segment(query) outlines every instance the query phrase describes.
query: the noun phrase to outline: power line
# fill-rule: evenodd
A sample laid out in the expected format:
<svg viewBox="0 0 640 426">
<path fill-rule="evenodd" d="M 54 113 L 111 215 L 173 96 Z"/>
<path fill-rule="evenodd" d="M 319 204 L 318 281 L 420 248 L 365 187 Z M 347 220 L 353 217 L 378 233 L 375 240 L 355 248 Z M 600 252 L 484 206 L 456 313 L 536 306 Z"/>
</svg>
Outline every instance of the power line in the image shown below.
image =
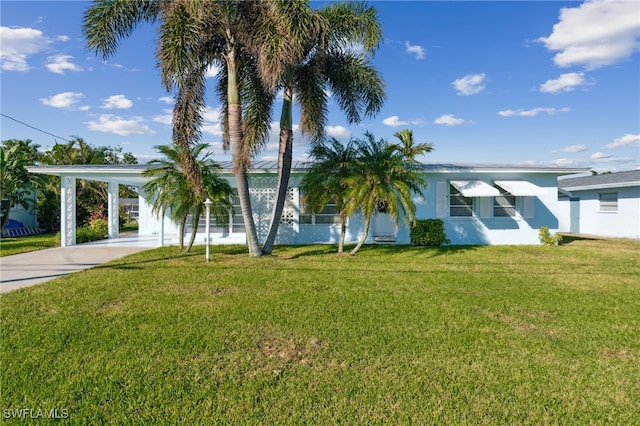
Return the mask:
<svg viewBox="0 0 640 426">
<path fill-rule="evenodd" d="M 0 115 L 7 118 L 12 120 L 25 126 L 43 133 L 65 141 L 65 142 L 69 142 L 71 141 L 67 139 L 48 132 L 36 127 L 30 125 L 26 123 L 9 116 L 3 113 L 0 113 Z"/>
</svg>

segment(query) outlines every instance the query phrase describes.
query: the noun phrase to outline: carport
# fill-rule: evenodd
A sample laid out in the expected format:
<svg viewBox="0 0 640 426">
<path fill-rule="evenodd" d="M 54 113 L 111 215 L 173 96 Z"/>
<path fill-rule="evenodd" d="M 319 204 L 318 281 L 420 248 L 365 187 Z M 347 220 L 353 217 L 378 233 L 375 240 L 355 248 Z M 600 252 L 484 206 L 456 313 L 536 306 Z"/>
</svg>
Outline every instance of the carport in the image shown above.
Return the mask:
<svg viewBox="0 0 640 426">
<path fill-rule="evenodd" d="M 61 178 L 61 214 L 60 218 L 61 240 L 61 247 L 76 246 L 76 180 L 81 179 L 104 182 L 108 183 L 108 204 L 107 208 L 108 224 L 108 233 L 109 239 L 119 239 L 119 185 L 140 187 L 150 179 L 143 176 L 143 172 L 151 167 L 147 165 L 63 165 L 61 166 L 31 166 L 27 168 L 30 173 L 58 176 Z M 161 246 L 164 240 L 164 227 L 161 226 L 159 240 Z"/>
</svg>

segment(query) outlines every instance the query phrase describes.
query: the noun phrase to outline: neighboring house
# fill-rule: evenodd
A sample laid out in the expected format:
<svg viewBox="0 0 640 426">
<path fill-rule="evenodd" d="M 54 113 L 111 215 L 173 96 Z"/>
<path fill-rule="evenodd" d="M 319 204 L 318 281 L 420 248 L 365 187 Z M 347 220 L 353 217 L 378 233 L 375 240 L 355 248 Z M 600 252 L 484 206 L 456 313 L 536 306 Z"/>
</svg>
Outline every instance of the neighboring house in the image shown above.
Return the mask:
<svg viewBox="0 0 640 426">
<path fill-rule="evenodd" d="M 540 227 L 545 226 L 555 233 L 559 226 L 557 189 L 558 176 L 586 172 L 582 168 L 535 167 L 479 164 L 423 164 L 422 169 L 426 185 L 422 197 L 418 193 L 414 198 L 417 219 L 439 218 L 444 221 L 447 236 L 453 245 L 521 244 L 540 244 L 538 234 Z M 108 209 L 110 238 L 118 238 L 118 185 L 142 186 L 148 179 L 141 174 L 149 165 L 126 165 L 110 166 L 96 165 L 91 166 L 48 166 L 30 167 L 29 172 L 61 176 L 62 189 L 61 224 L 63 246 L 75 244 L 75 179 L 87 179 L 108 182 L 109 202 Z M 299 184 L 310 164 L 298 162 L 293 165 L 290 181 L 289 195 L 283 212 L 277 240 L 281 244 L 337 243 L 340 233 L 339 218 L 333 206 L 329 205 L 320 212 L 311 212 L 304 203 L 304 195 L 299 188 Z M 277 171 L 275 162 L 255 162 L 250 172 L 250 183 L 253 212 L 259 236 L 263 241 L 267 234 L 275 191 Z M 160 220 L 152 212 L 152 203 L 147 194 L 139 193 L 139 236 L 159 235 L 159 241 L 165 241 L 165 235 L 177 235 L 178 226 L 166 217 Z M 213 244 L 244 244 L 246 239 L 238 198 L 232 197 L 233 208 L 226 224 L 211 223 L 211 240 Z M 386 213 L 375 214 L 367 242 L 410 244 L 410 226 L 402 223 L 396 228 Z M 358 213 L 349 218 L 347 229 L 347 242 L 356 242 L 363 231 L 363 219 Z M 223 163 L 223 175 L 235 186 L 230 163 Z M 203 221 L 199 230 L 198 243 L 205 242 Z"/>
<path fill-rule="evenodd" d="M 640 170 L 627 171 L 589 176 L 558 179 L 558 196 L 560 211 L 560 231 L 610 237 L 640 238 Z"/>
<path fill-rule="evenodd" d="M 37 210 L 35 206 L 35 196 L 32 195 L 33 200 L 28 203 L 28 209 L 19 204 L 12 206 L 9 212 L 9 221 L 2 233 L 2 236 L 12 237 L 14 236 L 33 235 L 41 232 L 37 218 Z M 4 203 L 9 201 L 5 200 L 1 201 Z"/>
</svg>

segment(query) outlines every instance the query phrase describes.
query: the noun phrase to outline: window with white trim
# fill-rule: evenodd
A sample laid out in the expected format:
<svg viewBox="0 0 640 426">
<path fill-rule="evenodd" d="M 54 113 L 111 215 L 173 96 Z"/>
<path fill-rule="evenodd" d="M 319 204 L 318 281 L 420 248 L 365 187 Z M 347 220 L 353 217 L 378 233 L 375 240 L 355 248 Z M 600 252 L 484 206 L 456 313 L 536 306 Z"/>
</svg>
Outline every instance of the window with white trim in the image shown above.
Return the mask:
<svg viewBox="0 0 640 426">
<path fill-rule="evenodd" d="M 499 186 L 495 186 L 500 192 L 500 196 L 493 197 L 493 217 L 516 217 L 516 197 L 510 194 L 500 187 Z"/>
<path fill-rule="evenodd" d="M 610 192 L 608 193 L 599 193 L 599 211 L 604 212 L 618 212 L 618 192 Z"/>
<path fill-rule="evenodd" d="M 299 199 L 300 204 L 299 223 L 301 224 L 324 225 L 340 224 L 340 218 L 339 213 L 334 201 L 330 201 L 324 208 L 317 212 L 314 212 L 309 204 L 305 202 L 304 195 L 300 192 Z"/>
<path fill-rule="evenodd" d="M 449 202 L 449 212 L 450 216 L 455 217 L 468 217 L 473 216 L 473 198 L 464 196 L 452 185 L 450 185 Z"/>
<path fill-rule="evenodd" d="M 232 208 L 230 216 L 231 232 L 234 233 L 242 233 L 246 232 L 242 211 L 238 194 L 238 190 L 234 187 L 231 199 Z"/>
</svg>

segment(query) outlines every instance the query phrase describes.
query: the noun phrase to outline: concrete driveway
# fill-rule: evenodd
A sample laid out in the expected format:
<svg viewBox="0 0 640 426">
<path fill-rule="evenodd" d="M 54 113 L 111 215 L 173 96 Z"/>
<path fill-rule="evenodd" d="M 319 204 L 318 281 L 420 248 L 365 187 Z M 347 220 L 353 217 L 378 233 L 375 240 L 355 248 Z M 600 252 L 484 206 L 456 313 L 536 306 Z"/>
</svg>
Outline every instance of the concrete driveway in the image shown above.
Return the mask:
<svg viewBox="0 0 640 426">
<path fill-rule="evenodd" d="M 135 253 L 159 246 L 157 239 L 127 238 L 121 238 L 112 240 L 83 244 L 74 246 L 53 248 L 15 255 L 0 257 L 0 293 L 41 283 L 82 270 L 86 269 Z"/>
</svg>

